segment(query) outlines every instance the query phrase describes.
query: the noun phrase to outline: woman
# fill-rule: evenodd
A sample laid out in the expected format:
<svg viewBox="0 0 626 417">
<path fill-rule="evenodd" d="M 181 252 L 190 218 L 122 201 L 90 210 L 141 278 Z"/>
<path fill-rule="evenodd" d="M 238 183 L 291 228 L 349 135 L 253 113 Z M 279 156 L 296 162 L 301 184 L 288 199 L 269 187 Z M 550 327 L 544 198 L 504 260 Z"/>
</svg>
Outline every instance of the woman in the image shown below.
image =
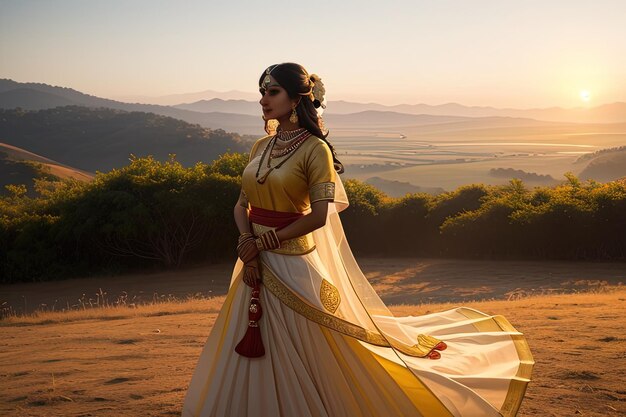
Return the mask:
<svg viewBox="0 0 626 417">
<path fill-rule="evenodd" d="M 472 416 L 515 416 L 525 392 L 534 362 L 524 337 L 503 316 L 491 316 L 464 306 L 422 316 L 394 317 L 376 294 L 357 265 L 346 240 L 338 213 L 349 205 L 340 176 L 344 169 L 324 133 L 321 113 L 325 107 L 324 88 L 318 76 L 291 62 L 269 66 L 258 81 L 267 135 L 254 143 L 248 164 L 243 173 L 241 194 L 233 213 L 241 235 L 229 292 L 199 359 L 185 399 L 182 416 Z"/>
</svg>

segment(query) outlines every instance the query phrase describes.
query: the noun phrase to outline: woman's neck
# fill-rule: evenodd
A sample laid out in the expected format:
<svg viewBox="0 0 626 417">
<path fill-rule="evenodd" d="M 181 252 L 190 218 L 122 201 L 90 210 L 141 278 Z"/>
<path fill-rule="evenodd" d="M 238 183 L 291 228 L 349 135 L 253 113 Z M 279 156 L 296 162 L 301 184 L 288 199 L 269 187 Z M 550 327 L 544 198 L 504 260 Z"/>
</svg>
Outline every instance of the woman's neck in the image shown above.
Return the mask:
<svg viewBox="0 0 626 417">
<path fill-rule="evenodd" d="M 286 117 L 282 120 L 278 120 L 279 123 L 278 130 L 286 131 L 290 131 L 299 129 L 302 127 L 297 122 L 295 123 L 291 122 L 288 117 Z"/>
</svg>

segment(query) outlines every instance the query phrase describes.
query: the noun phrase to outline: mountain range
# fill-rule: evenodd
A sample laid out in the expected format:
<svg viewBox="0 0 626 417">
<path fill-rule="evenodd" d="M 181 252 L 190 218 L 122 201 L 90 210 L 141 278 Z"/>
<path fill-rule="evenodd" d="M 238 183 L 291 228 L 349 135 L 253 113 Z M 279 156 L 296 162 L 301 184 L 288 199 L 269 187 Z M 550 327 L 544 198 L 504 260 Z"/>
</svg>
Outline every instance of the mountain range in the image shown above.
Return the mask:
<svg viewBox="0 0 626 417">
<path fill-rule="evenodd" d="M 215 96 L 216 92 L 209 90 L 197 93 L 167 96 L 169 102 L 182 101 L 176 104 L 167 105 L 123 102 L 81 93 L 70 88 L 53 86 L 40 83 L 21 83 L 7 79 L 0 79 L 0 108 L 10 109 L 20 107 L 27 110 L 38 110 L 67 105 L 77 105 L 91 107 L 104 107 L 129 111 L 143 111 L 176 118 L 212 129 L 222 129 L 242 134 L 263 135 L 260 106 L 257 100 L 245 99 L 225 99 L 214 97 L 210 99 L 200 99 L 203 95 Z M 617 102 L 590 108 L 576 108 L 566 109 L 557 107 L 537 109 L 520 109 L 467 106 L 455 103 L 437 105 L 417 104 L 413 105 L 403 104 L 390 106 L 374 103 L 356 103 L 338 100 L 329 102 L 324 117 L 327 124 L 339 129 L 361 127 L 375 127 L 393 124 L 397 126 L 419 125 L 480 118 L 508 118 L 531 119 L 542 121 L 574 123 L 620 123 L 626 121 L 626 102 Z M 242 98 L 248 93 L 241 93 Z"/>
<path fill-rule="evenodd" d="M 151 155 L 160 160 L 166 159 L 169 153 L 176 153 L 181 164 L 188 166 L 200 161 L 209 162 L 226 151 L 247 152 L 254 140 L 265 134 L 257 100 L 241 92 L 220 93 L 211 90 L 195 93 L 161 97 L 158 101 L 172 104 L 130 103 L 94 96 L 69 88 L 37 83 L 23 83 L 0 78 L 0 159 L 3 175 L 29 176 L 37 166 L 40 177 L 43 171 L 61 178 L 65 176 L 88 178 L 90 174 L 127 165 L 130 153 L 140 156 Z M 452 103 L 435 106 L 424 104 L 387 106 L 375 103 L 355 103 L 343 101 L 330 101 L 324 116 L 326 126 L 335 131 L 349 131 L 348 136 L 359 130 L 366 131 L 377 140 L 379 132 L 416 134 L 452 137 L 457 132 L 492 132 L 500 128 L 533 129 L 547 132 L 567 125 L 602 130 L 603 126 L 616 128 L 626 121 L 626 103 L 620 102 L 589 108 L 500 109 L 491 107 L 473 107 Z M 373 177 L 371 181 L 399 193 L 417 190 L 410 184 Z M 623 161 L 614 157 L 595 166 L 596 171 L 608 163 L 612 166 Z M 225 94 L 232 98 L 220 98 Z"/>
</svg>

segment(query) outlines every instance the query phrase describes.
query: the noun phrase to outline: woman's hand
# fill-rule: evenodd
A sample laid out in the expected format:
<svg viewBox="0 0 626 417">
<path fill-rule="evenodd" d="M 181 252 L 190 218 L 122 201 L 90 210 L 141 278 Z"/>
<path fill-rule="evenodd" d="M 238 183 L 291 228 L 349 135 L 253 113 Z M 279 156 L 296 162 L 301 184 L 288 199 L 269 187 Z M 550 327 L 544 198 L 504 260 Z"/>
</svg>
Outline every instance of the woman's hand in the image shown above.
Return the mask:
<svg viewBox="0 0 626 417">
<path fill-rule="evenodd" d="M 252 233 L 248 232 L 244 232 L 239 236 L 237 248 L 237 252 L 240 259 L 245 263 L 247 263 L 258 255 L 258 248 L 255 242 L 255 237 Z"/>
<path fill-rule="evenodd" d="M 237 249 L 239 258 L 245 263 L 247 263 L 251 261 L 257 257 L 259 253 L 258 247 L 253 239 L 251 239 L 246 241 L 239 245 Z"/>
<path fill-rule="evenodd" d="M 251 287 L 256 286 L 258 280 L 260 282 L 261 278 L 258 260 L 258 257 L 256 257 L 250 261 L 245 263 L 244 267 L 244 271 L 243 280 L 245 284 Z"/>
</svg>

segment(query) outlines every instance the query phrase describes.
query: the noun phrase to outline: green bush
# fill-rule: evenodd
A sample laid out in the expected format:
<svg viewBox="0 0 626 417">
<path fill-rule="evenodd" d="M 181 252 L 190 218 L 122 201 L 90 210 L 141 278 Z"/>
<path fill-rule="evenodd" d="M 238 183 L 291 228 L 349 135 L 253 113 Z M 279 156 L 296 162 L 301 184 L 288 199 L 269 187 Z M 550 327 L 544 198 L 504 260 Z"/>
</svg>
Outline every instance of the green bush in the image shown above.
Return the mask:
<svg viewBox="0 0 626 417">
<path fill-rule="evenodd" d="M 151 157 L 133 158 L 127 166 L 97 175 L 91 183 L 74 180 L 56 181 L 44 178 L 34 180 L 37 197 L 29 197 L 25 185 L 7 185 L 7 196 L 0 198 L 0 282 L 40 281 L 142 269 L 178 268 L 185 265 L 234 259 L 238 232 L 232 214 L 240 191 L 241 175 L 248 161 L 248 154 L 226 153 L 209 165 L 201 163 L 185 169 L 172 154 L 167 162 L 159 162 Z M 348 178 L 344 183 L 350 205 L 340 216 L 354 254 L 385 256 L 444 256 L 495 259 L 593 259 L 626 260 L 626 180 L 603 183 L 590 180 L 582 184 L 572 173 L 566 173 L 567 182 L 560 186 L 528 188 L 517 178 L 502 186 L 472 184 L 435 196 L 422 193 L 392 199 L 373 186 Z"/>
</svg>

